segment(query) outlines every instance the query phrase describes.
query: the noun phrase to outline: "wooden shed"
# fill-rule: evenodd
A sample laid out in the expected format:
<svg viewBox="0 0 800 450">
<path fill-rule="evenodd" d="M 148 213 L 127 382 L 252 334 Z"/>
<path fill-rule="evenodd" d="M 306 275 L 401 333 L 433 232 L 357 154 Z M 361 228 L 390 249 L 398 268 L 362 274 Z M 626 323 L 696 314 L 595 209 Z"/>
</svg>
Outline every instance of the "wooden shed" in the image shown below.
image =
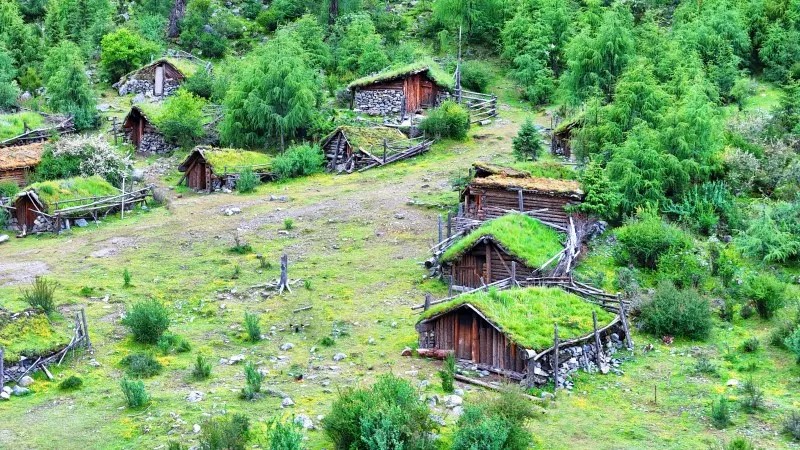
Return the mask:
<svg viewBox="0 0 800 450">
<path fill-rule="evenodd" d="M 398 115 L 404 117 L 438 105 L 444 98 L 448 98 L 454 87 L 454 81 L 452 76 L 446 73 L 434 62 L 420 62 L 386 71 L 356 80 L 348 86 L 353 96 L 353 107 L 370 115 Z"/>
<path fill-rule="evenodd" d="M 187 186 L 193 190 L 210 192 L 224 188 L 235 189 L 237 181 L 242 171 L 249 169 L 259 176 L 262 181 L 267 181 L 274 178 L 271 169 L 272 157 L 264 153 L 234 149 L 223 149 L 206 146 L 197 146 L 177 169 L 185 174 L 178 184 L 185 182 Z"/>
<path fill-rule="evenodd" d="M 122 125 L 125 137 L 134 147 L 137 153 L 144 154 L 160 154 L 168 152 L 172 150 L 174 146 L 168 144 L 159 129 L 156 121 L 160 111 L 160 106 L 155 104 L 141 104 L 134 105 L 124 119 Z"/>
<path fill-rule="evenodd" d="M 406 135 L 396 128 L 380 126 L 374 127 L 341 126 L 322 140 L 321 145 L 327 160 L 327 171 L 332 172 L 349 172 L 374 165 L 382 165 L 400 159 L 422 153 L 430 147 L 430 143 L 419 140 L 408 139 Z M 410 150 L 422 143 L 426 144 L 416 152 Z"/>
<path fill-rule="evenodd" d="M 593 304 L 558 288 L 532 287 L 494 292 L 480 291 L 459 296 L 452 300 L 432 307 L 423 313 L 416 326 L 419 337 L 419 355 L 441 357 L 451 352 L 458 360 L 474 364 L 478 369 L 497 373 L 519 381 L 528 378 L 528 371 L 534 369 L 530 363 L 534 357 L 543 362 L 541 356 L 553 348 L 553 323 L 558 324 L 560 337 L 566 342 L 573 340 L 572 345 L 580 344 L 580 338 L 593 339 L 593 326 L 592 313 L 597 314 L 598 322 L 603 326 L 614 322 L 614 315 Z M 545 367 L 543 373 L 552 372 L 552 367 Z M 602 340 L 607 340 L 604 333 Z"/>
<path fill-rule="evenodd" d="M 552 228 L 531 217 L 521 214 L 509 214 L 485 223 L 453 244 L 443 252 L 439 259 L 443 275 L 452 281 L 452 285 L 457 289 L 466 290 L 478 288 L 513 276 L 520 279 L 542 275 L 546 264 L 556 262 L 552 259 L 563 250 L 562 236 Z"/>
<path fill-rule="evenodd" d="M 462 213 L 465 218 L 481 221 L 497 218 L 511 211 L 526 212 L 550 224 L 563 229 L 567 227 L 570 213 L 565 208 L 581 203 L 583 196 L 580 183 L 576 181 L 534 177 L 525 172 L 505 167 L 482 163 L 474 164 L 476 175 L 461 194 Z"/>
<path fill-rule="evenodd" d="M 147 94 L 160 97 L 169 95 L 177 90 L 184 81 L 198 70 L 197 65 L 188 60 L 173 58 L 160 58 L 122 77 L 115 85 L 118 89 L 120 95 L 132 94 Z"/>
<path fill-rule="evenodd" d="M 40 163 L 44 147 L 43 141 L 30 144 L 11 147 L 0 148 L 0 182 L 13 182 L 20 186 L 24 186 L 28 181 L 30 172 Z"/>
<path fill-rule="evenodd" d="M 561 156 L 568 159 L 572 159 L 572 149 L 571 142 L 574 132 L 582 126 L 583 120 L 582 114 L 577 116 L 563 120 L 553 131 L 551 146 L 551 151 L 554 155 Z"/>
</svg>

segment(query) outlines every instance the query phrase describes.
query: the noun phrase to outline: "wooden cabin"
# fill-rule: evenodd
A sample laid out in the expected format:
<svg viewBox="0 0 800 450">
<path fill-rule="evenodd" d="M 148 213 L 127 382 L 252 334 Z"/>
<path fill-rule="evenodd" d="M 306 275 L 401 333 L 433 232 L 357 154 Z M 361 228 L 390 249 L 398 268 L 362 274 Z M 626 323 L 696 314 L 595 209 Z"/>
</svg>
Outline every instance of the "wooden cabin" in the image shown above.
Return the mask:
<svg viewBox="0 0 800 450">
<path fill-rule="evenodd" d="M 189 76 L 196 72 L 197 66 L 189 61 L 170 58 L 161 58 L 142 67 L 122 77 L 114 86 L 117 87 L 120 95 L 133 94 L 143 94 L 158 97 L 168 96 L 176 91 L 185 80 Z"/>
<path fill-rule="evenodd" d="M 160 106 L 152 104 L 140 104 L 132 107 L 130 111 L 123 120 L 122 126 L 126 139 L 133 145 L 137 153 L 146 155 L 151 154 L 163 154 L 172 151 L 175 147 L 169 144 L 161 133 L 154 119 L 158 114 Z"/>
<path fill-rule="evenodd" d="M 382 161 L 384 151 L 394 143 L 408 140 L 406 135 L 397 129 L 389 127 L 365 127 L 341 126 L 322 140 L 321 145 L 327 160 L 327 171 L 332 172 L 340 172 L 360 168 L 377 161 Z"/>
<path fill-rule="evenodd" d="M 581 115 L 563 121 L 552 131 L 551 151 L 553 155 L 561 156 L 567 159 L 572 159 L 572 153 L 571 142 L 574 132 L 582 126 L 583 116 Z"/>
<path fill-rule="evenodd" d="M 30 174 L 40 162 L 44 148 L 44 142 L 37 142 L 31 144 L 0 148 L 0 182 L 15 182 L 19 187 L 23 186 L 27 183 Z"/>
<path fill-rule="evenodd" d="M 197 191 L 212 192 L 223 188 L 233 190 L 242 171 L 249 168 L 263 181 L 268 181 L 274 179 L 271 169 L 272 157 L 263 153 L 234 149 L 222 149 L 205 146 L 197 146 L 177 169 L 185 174 L 178 184 L 185 182 L 188 187 Z"/>
<path fill-rule="evenodd" d="M 463 216 L 469 219 L 484 221 L 499 217 L 511 211 L 528 213 L 550 224 L 562 229 L 567 227 L 570 214 L 567 210 L 568 206 L 579 204 L 582 200 L 583 194 L 580 184 L 576 181 L 545 178 L 531 176 L 526 172 L 500 166 L 482 163 L 474 164 L 476 174 L 461 194 L 462 210 Z"/>
<path fill-rule="evenodd" d="M 518 280 L 542 275 L 548 263 L 554 263 L 554 259 L 564 248 L 559 233 L 550 227 L 531 217 L 520 214 L 509 214 L 487 222 L 447 248 L 439 258 L 442 273 L 457 290 L 470 290 L 512 277 Z"/>
<path fill-rule="evenodd" d="M 439 105 L 444 99 L 449 97 L 453 89 L 453 77 L 445 73 L 434 63 L 423 62 L 410 65 L 386 71 L 354 81 L 348 87 L 352 93 L 352 107 L 370 115 L 405 117 Z"/>
<path fill-rule="evenodd" d="M 420 355 L 442 358 L 451 352 L 457 360 L 473 365 L 478 369 L 496 373 L 517 381 L 525 381 L 528 386 L 545 383 L 554 371 L 554 365 L 561 367 L 577 353 L 574 349 L 580 346 L 582 354 L 586 344 L 595 349 L 592 313 L 596 314 L 599 324 L 598 337 L 604 350 L 607 342 L 621 342 L 624 332 L 613 314 L 575 295 L 558 288 L 531 287 L 493 292 L 480 291 L 462 295 L 424 311 L 416 326 Z M 557 363 L 553 359 L 553 323 L 558 325 L 562 345 L 559 349 L 561 357 Z M 594 361 L 582 358 L 577 365 L 588 368 Z"/>
</svg>

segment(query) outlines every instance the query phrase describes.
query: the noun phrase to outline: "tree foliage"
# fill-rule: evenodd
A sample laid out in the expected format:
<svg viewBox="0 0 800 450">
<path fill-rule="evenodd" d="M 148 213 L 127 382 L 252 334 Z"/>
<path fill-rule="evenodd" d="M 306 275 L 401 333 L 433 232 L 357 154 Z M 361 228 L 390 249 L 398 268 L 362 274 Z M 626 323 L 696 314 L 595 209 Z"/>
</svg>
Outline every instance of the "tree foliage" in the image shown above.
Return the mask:
<svg viewBox="0 0 800 450">
<path fill-rule="evenodd" d="M 361 76 L 380 71 L 389 65 L 389 59 L 381 37 L 377 32 L 370 16 L 362 13 L 357 13 L 340 18 L 337 22 L 335 34 L 337 40 L 335 53 L 337 64 L 337 68 L 340 73 Z"/>
<path fill-rule="evenodd" d="M 85 71 L 85 66 L 76 45 L 69 41 L 65 41 L 52 48 L 44 64 L 46 69 L 46 85 L 49 106 L 55 111 L 72 115 L 77 129 L 81 130 L 93 127 L 97 121 L 97 116 L 95 98 Z"/>
<path fill-rule="evenodd" d="M 110 81 L 115 81 L 127 73 L 141 66 L 155 57 L 160 51 L 159 46 L 127 28 L 121 27 L 103 37 L 101 43 L 101 66 Z"/>
<path fill-rule="evenodd" d="M 203 109 L 206 104 L 205 100 L 181 88 L 175 95 L 171 96 L 164 102 L 164 106 L 157 119 L 159 129 L 167 140 L 183 147 L 189 147 L 197 143 L 205 134 Z"/>
<path fill-rule="evenodd" d="M 0 110 L 9 108 L 16 104 L 19 93 L 19 88 L 15 80 L 16 74 L 12 57 L 1 45 L 0 47 Z"/>
<path fill-rule="evenodd" d="M 93 55 L 105 34 L 112 29 L 114 8 L 109 0 L 58 0 L 49 3 L 45 19 L 45 35 L 48 45 L 53 46 L 65 40 L 75 43 L 82 49 L 85 55 Z"/>
</svg>

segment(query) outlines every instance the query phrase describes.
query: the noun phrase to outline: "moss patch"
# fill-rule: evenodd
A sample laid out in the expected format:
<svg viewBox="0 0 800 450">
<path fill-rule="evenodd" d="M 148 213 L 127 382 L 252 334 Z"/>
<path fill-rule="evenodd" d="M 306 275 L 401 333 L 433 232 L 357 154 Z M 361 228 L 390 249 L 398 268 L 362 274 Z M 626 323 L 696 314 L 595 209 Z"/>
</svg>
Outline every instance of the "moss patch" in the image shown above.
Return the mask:
<svg viewBox="0 0 800 450">
<path fill-rule="evenodd" d="M 51 212 L 55 206 L 56 202 L 62 202 L 66 200 L 81 199 L 86 199 L 68 203 L 65 207 L 71 207 L 92 203 L 92 197 L 101 197 L 114 195 L 119 192 L 115 187 L 102 178 L 96 175 L 88 178 L 79 177 L 35 183 L 29 186 L 23 193 L 32 190 L 36 192 L 39 198 L 43 203 L 48 211 Z"/>
<path fill-rule="evenodd" d="M 452 301 L 435 306 L 423 313 L 422 320 L 450 311 L 465 304 L 469 304 L 476 308 L 518 344 L 530 349 L 541 350 L 551 347 L 553 340 L 553 323 L 559 324 L 559 338 L 567 340 L 585 335 L 593 331 L 592 312 L 596 310 L 598 318 L 598 326 L 603 326 L 611 322 L 615 316 L 601 308 L 585 301 L 575 295 L 557 288 L 532 287 L 530 288 L 501 291 L 479 292 L 460 296 Z"/>
<path fill-rule="evenodd" d="M 13 320 L 0 318 L 0 345 L 5 351 L 4 360 L 11 362 L 17 362 L 21 356 L 30 356 L 43 355 L 55 351 L 69 343 L 70 339 L 65 329 L 56 325 L 44 314 L 36 314 L 27 317 L 23 316 Z"/>
<path fill-rule="evenodd" d="M 44 120 L 40 114 L 33 112 L 20 112 L 22 113 L 10 114 L 0 114 L 0 140 L 3 140 L 15 137 L 23 133 L 26 124 L 30 130 L 43 126 Z"/>
<path fill-rule="evenodd" d="M 227 148 L 225 149 L 219 149 L 207 150 L 203 152 L 206 159 L 214 168 L 216 173 L 236 172 L 232 169 L 249 167 L 268 168 L 272 165 L 273 157 L 264 153 Z"/>
<path fill-rule="evenodd" d="M 521 259 L 531 268 L 538 268 L 563 249 L 560 234 L 551 228 L 528 216 L 519 214 L 508 214 L 499 218 L 487 222 L 449 248 L 441 257 L 441 262 L 449 262 L 454 260 L 470 249 L 481 238 L 490 236 L 511 254 Z"/>
<path fill-rule="evenodd" d="M 354 81 L 348 86 L 349 89 L 366 86 L 383 81 L 389 81 L 408 74 L 427 72 L 430 77 L 439 85 L 452 89 L 454 88 L 455 82 L 453 76 L 444 71 L 437 63 L 431 60 L 424 60 L 418 62 L 386 70 L 377 74 L 361 78 Z"/>
</svg>

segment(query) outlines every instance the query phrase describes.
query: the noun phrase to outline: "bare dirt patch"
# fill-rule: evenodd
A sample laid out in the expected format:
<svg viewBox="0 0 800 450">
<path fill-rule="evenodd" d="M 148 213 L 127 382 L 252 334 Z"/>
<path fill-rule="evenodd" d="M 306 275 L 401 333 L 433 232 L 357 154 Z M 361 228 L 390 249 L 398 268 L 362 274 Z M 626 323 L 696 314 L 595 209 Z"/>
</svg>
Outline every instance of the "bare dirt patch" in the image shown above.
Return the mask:
<svg viewBox="0 0 800 450">
<path fill-rule="evenodd" d="M 34 281 L 35 277 L 49 273 L 49 267 L 44 261 L 28 261 L 26 262 L 12 262 L 0 263 L 0 285 L 6 286 L 10 286 L 28 283 Z"/>
</svg>

